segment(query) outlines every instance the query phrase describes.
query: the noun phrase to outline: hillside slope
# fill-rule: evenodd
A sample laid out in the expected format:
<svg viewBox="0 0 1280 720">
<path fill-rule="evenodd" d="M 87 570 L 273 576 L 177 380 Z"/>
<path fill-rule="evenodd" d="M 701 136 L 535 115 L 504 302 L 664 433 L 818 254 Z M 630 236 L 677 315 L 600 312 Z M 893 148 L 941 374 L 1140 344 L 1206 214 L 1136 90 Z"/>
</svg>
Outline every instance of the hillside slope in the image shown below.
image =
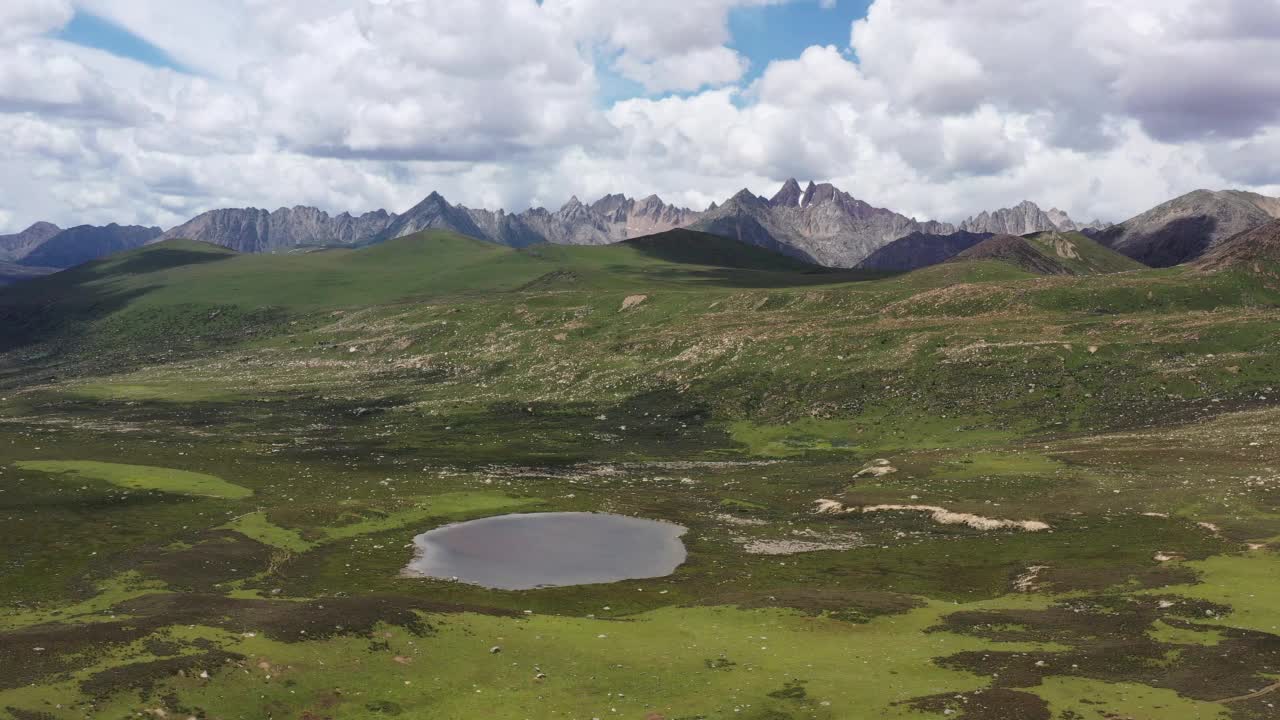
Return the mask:
<svg viewBox="0 0 1280 720">
<path fill-rule="evenodd" d="M 0 262 L 0 286 L 7 285 L 47 275 L 56 272 L 55 268 L 28 267 L 20 264 L 5 262 Z"/>
<path fill-rule="evenodd" d="M 964 230 L 949 234 L 932 234 L 917 232 L 894 241 L 877 250 L 857 265 L 861 269 L 891 272 L 905 272 L 941 263 L 993 236 L 989 233 L 968 232 Z"/>
<path fill-rule="evenodd" d="M 446 231 L 430 230 L 361 249 L 336 249 L 294 254 L 240 254 L 217 245 L 181 240 L 163 241 L 0 291 L 0 322 L 13 322 L 13 336 L 40 336 L 66 331 L 68 324 L 127 308 L 197 306 L 303 311 L 320 308 L 358 307 L 445 296 L 509 292 L 533 287 L 544 289 L 745 287 L 816 284 L 864 277 L 858 274 L 836 273 L 714 235 L 678 230 L 607 246 L 540 245 L 520 250 Z"/>
<path fill-rule="evenodd" d="M 1142 269 L 1144 265 L 1100 245 L 1082 234 L 1051 231 L 1022 237 L 1003 235 L 992 237 L 956 255 L 949 262 L 996 260 L 1005 262 L 1027 272 L 1044 275 L 1085 275 L 1115 273 Z"/>
<path fill-rule="evenodd" d="M 1233 236 L 1222 241 L 1193 263 L 1193 267 L 1203 272 L 1222 272 L 1236 270 L 1259 274 L 1275 274 L 1277 266 L 1280 266 L 1280 220 L 1274 220 L 1266 224 Z"/>
<path fill-rule="evenodd" d="M 1203 255 L 1225 239 L 1260 226 L 1280 217 L 1280 199 L 1242 191 L 1231 190 L 1219 191 L 1197 190 L 1157 206 L 1096 236 L 1102 244 L 1152 267 L 1165 267 L 1189 262 Z"/>
</svg>

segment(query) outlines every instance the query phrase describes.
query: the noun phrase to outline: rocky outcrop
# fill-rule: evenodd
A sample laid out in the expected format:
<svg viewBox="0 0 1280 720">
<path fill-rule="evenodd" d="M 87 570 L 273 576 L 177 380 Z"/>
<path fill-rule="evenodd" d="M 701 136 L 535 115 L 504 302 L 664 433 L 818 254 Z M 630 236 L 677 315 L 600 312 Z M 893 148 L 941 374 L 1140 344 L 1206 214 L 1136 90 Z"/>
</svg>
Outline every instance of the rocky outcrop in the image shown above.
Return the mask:
<svg viewBox="0 0 1280 720">
<path fill-rule="evenodd" d="M 1045 211 L 1033 202 L 1025 201 L 1014 207 L 1001 209 L 989 212 L 985 211 L 962 222 L 959 228 L 965 232 L 1017 235 L 1023 235 L 1047 231 L 1058 231 L 1067 232 L 1104 227 L 1108 224 L 1096 220 L 1090 223 L 1080 224 L 1072 220 L 1067 213 L 1056 208 Z"/>
<path fill-rule="evenodd" d="M 1261 226 L 1280 217 L 1280 199 L 1237 190 L 1215 191 L 1197 190 L 1155 207 L 1127 221 L 1096 235 L 1099 242 L 1143 263 L 1157 267 L 1165 267 L 1193 261 L 1209 252 L 1226 239 Z"/>
<path fill-rule="evenodd" d="M 286 251 L 303 247 L 348 246 L 358 245 L 376 236 L 395 220 L 396 216 L 381 210 L 357 216 L 345 213 L 332 217 L 315 207 L 298 206 L 293 208 L 281 208 L 273 212 L 256 208 L 220 209 L 207 212 L 163 234 L 162 239 L 189 239 L 220 245 L 240 252 L 257 253 Z"/>
<path fill-rule="evenodd" d="M 666 204 L 657 195 L 635 200 L 622 195 L 609 195 L 588 206 L 575 197 L 554 212 L 544 208 L 533 208 L 517 214 L 451 205 L 436 192 L 428 198 L 399 217 L 379 235 L 377 239 L 391 239 L 427 229 L 444 229 L 514 247 L 523 247 L 540 243 L 575 245 L 603 245 L 687 226 L 699 216 L 697 212 Z"/>
<path fill-rule="evenodd" d="M 733 238 L 830 267 L 853 267 L 884 245 L 915 232 L 943 235 L 956 231 L 953 225 L 929 221 L 922 222 L 886 209 L 878 208 L 855 198 L 830 184 L 810 184 L 801 192 L 797 181 L 789 179 L 772 199 L 764 199 L 744 189 L 720 206 L 709 209 L 692 227 L 698 230 Z"/>
<path fill-rule="evenodd" d="M 639 200 L 634 200 L 621 195 L 609 195 L 591 205 L 591 211 L 606 219 L 611 226 L 624 228 L 623 240 L 655 234 L 691 225 L 700 216 L 698 212 L 665 203 L 657 195 L 651 195 Z"/>
<path fill-rule="evenodd" d="M 20 261 L 21 265 L 30 267 L 53 268 L 67 268 L 116 253 L 140 247 L 160 237 L 163 233 L 159 227 L 121 226 L 113 223 L 104 227 L 85 225 L 63 231 L 42 243 Z"/>
<path fill-rule="evenodd" d="M 62 231 L 58 226 L 47 222 L 37 222 L 19 233 L 7 235 L 0 235 L 0 262 L 15 262 L 21 260 L 41 244 L 55 236 Z"/>
</svg>

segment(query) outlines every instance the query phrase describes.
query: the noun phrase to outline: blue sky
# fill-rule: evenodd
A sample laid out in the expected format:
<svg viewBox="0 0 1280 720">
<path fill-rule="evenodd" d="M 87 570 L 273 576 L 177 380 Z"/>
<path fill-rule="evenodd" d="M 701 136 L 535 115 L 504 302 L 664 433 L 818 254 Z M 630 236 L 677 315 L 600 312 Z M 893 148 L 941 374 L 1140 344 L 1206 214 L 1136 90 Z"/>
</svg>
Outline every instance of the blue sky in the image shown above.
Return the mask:
<svg viewBox="0 0 1280 720">
<path fill-rule="evenodd" d="M 817 0 L 808 0 L 803 2 L 735 9 L 730 16 L 730 28 L 732 39 L 729 45 L 751 60 L 750 78 L 755 78 L 771 60 L 797 57 L 808 47 L 814 45 L 834 45 L 844 50 L 849 45 L 851 26 L 855 20 L 865 17 L 872 0 L 839 0 L 833 8 L 822 8 Z"/>
<path fill-rule="evenodd" d="M 161 49 L 127 29 L 109 20 L 82 10 L 78 10 L 71 21 L 55 34 L 58 39 L 75 44 L 104 51 L 120 57 L 130 59 L 152 66 L 187 72 L 186 68 Z"/>
</svg>

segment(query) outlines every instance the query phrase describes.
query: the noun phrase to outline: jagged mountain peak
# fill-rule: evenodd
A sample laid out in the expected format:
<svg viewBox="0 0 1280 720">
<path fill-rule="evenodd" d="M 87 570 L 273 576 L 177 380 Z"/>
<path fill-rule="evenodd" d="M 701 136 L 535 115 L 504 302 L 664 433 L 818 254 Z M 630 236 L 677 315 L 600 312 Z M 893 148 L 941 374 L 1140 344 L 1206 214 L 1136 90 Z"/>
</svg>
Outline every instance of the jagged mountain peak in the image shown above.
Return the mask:
<svg viewBox="0 0 1280 720">
<path fill-rule="evenodd" d="M 803 193 L 797 180 L 793 178 L 786 181 L 781 188 L 770 200 L 770 204 L 776 207 L 789 207 L 799 205 L 803 197 Z"/>
<path fill-rule="evenodd" d="M 692 228 L 729 237 L 824 265 L 835 267 L 852 267 L 884 244 L 914 232 L 947 233 L 954 231 L 952 226 L 940 223 L 922 223 L 889 210 L 874 207 L 845 193 L 829 183 L 809 183 L 802 193 L 798 182 L 789 179 L 771 201 L 743 189 L 722 205 L 709 209 Z"/>
<path fill-rule="evenodd" d="M 819 204 L 833 202 L 839 200 L 843 193 L 831 183 L 823 183 L 815 184 L 811 182 L 806 191 L 803 198 L 802 206 L 806 207 Z"/>
<path fill-rule="evenodd" d="M 1039 232 L 1052 231 L 1075 231 L 1089 226 L 1082 226 L 1072 220 L 1066 212 L 1056 208 L 1046 211 L 1033 201 L 1023 200 L 1014 206 L 991 211 L 984 211 L 967 219 L 960 224 L 960 229 L 969 232 L 1013 235 L 1018 236 Z"/>
</svg>

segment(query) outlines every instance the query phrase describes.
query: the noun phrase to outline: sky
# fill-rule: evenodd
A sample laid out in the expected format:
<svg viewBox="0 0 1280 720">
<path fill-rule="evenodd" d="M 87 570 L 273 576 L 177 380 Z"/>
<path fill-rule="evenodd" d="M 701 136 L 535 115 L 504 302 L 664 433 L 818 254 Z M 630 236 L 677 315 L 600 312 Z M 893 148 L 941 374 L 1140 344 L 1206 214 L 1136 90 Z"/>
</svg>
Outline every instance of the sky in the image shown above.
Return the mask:
<svg viewBox="0 0 1280 720">
<path fill-rule="evenodd" d="M 1194 188 L 1242 188 L 1280 196 L 1280 0 L 465 0 L 2 0 L 0 21 L 0 234 L 46 219 L 63 226 L 114 222 L 171 227 L 211 208 L 313 205 L 330 212 L 404 211 L 434 190 L 457 204 L 515 210 L 620 192 L 701 209 L 746 187 L 768 197 L 788 178 L 832 182 L 865 201 L 924 219 L 952 221 L 1028 199 L 1079 218 L 1118 221 Z"/>
</svg>

